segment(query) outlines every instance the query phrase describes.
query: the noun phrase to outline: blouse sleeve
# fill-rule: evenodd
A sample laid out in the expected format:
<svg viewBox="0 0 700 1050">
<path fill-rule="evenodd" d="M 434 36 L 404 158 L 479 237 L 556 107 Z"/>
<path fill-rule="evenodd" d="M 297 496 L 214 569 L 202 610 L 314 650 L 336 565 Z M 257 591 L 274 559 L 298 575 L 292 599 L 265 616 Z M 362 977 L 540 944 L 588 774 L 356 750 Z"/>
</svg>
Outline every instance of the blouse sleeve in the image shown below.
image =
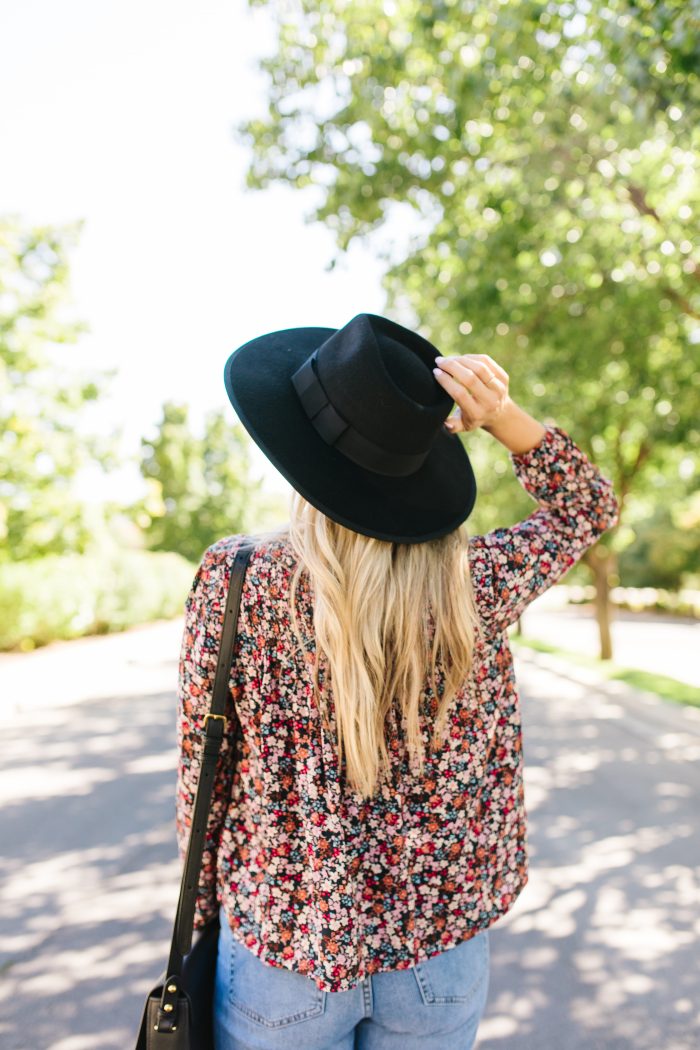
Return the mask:
<svg viewBox="0 0 700 1050">
<path fill-rule="evenodd" d="M 179 751 L 177 777 L 176 822 L 178 848 L 182 862 L 187 849 L 204 739 L 204 721 L 211 704 L 229 580 L 227 569 L 233 559 L 216 552 L 215 545 L 205 551 L 185 603 L 185 621 L 179 662 L 177 718 L 177 739 Z M 226 708 L 227 728 L 223 738 L 217 766 L 200 873 L 194 928 L 200 928 L 217 912 L 217 851 L 232 784 L 230 753 L 234 740 L 236 726 L 233 702 L 229 689 Z"/>
<path fill-rule="evenodd" d="M 523 454 L 509 453 L 516 476 L 524 488 L 539 503 L 539 509 L 511 527 L 499 527 L 484 535 L 470 537 L 470 562 L 477 604 L 486 633 L 500 632 L 515 621 L 532 601 L 559 580 L 606 531 L 618 523 L 619 507 L 612 484 L 590 460 L 564 429 L 554 424 L 545 424 L 545 433 L 538 445 Z"/>
</svg>

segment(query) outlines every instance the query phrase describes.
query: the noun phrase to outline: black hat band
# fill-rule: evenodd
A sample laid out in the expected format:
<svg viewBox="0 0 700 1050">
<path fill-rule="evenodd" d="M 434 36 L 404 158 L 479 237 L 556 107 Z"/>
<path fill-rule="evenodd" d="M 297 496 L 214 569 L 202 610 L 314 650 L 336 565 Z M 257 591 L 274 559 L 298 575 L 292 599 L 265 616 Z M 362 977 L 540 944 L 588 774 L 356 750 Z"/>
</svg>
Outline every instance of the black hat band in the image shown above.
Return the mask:
<svg viewBox="0 0 700 1050">
<path fill-rule="evenodd" d="M 314 368 L 316 352 L 304 361 L 291 378 L 306 414 L 323 440 L 360 466 L 380 474 L 399 477 L 410 475 L 419 469 L 425 460 L 429 451 L 417 454 L 398 453 L 381 447 L 364 436 L 339 414 L 329 399 Z"/>
</svg>

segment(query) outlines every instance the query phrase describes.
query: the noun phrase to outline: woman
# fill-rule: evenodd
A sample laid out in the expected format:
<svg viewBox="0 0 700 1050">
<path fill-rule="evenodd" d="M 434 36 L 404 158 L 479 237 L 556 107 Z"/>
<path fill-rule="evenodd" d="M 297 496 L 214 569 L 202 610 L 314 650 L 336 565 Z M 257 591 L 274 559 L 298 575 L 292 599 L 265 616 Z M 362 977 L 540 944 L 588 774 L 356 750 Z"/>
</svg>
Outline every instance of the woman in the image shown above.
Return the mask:
<svg viewBox="0 0 700 1050">
<path fill-rule="evenodd" d="M 537 421 L 512 400 L 507 372 L 486 354 L 441 358 L 426 339 L 386 318 L 360 313 L 341 329 L 302 328 L 270 333 L 244 344 L 226 361 L 225 387 L 238 416 L 255 441 L 293 486 L 288 527 L 264 534 L 227 536 L 206 549 L 187 600 L 179 679 L 178 837 L 184 854 L 233 558 L 243 541 L 256 544 L 245 576 L 231 677 L 229 722 L 219 763 L 199 888 L 196 927 L 221 910 L 215 1006 L 216 1050 L 415 1050 L 471 1049 L 489 992 L 489 928 L 510 910 L 528 879 L 519 700 L 506 630 L 533 599 L 555 583 L 617 519 L 618 507 L 611 485 L 562 427 Z M 476 482 L 464 443 L 455 435 L 482 427 L 509 450 L 516 477 L 540 507 L 510 528 L 469 537 L 464 524 L 475 504 Z"/>
</svg>

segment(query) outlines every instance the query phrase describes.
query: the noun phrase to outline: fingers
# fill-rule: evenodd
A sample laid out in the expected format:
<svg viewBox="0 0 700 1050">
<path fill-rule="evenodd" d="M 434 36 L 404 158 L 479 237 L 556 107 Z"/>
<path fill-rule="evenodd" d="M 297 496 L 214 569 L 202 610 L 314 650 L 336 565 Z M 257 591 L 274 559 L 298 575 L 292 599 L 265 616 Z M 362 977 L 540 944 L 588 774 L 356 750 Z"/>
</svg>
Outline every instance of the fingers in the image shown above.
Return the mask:
<svg viewBox="0 0 700 1050">
<path fill-rule="evenodd" d="M 484 354 L 477 354 L 473 355 L 468 355 L 484 362 L 498 379 L 507 386 L 509 381 L 509 376 L 501 366 L 488 355 Z"/>
<path fill-rule="evenodd" d="M 454 362 L 462 364 L 473 371 L 488 385 L 495 387 L 495 383 L 488 383 L 492 376 L 499 380 L 507 393 L 509 382 L 509 374 L 488 354 L 466 354 L 447 358 L 436 358 L 436 363 L 442 367 L 443 362 Z"/>
<path fill-rule="evenodd" d="M 446 358 L 437 358 L 436 363 L 439 367 L 435 374 L 436 378 L 457 404 L 459 411 L 444 422 L 448 432 L 453 434 L 478 428 L 501 406 L 507 396 L 509 379 L 507 373 L 487 355 L 463 355 Z"/>
<path fill-rule="evenodd" d="M 454 434 L 471 429 L 467 426 L 465 426 L 460 408 L 459 408 L 456 413 L 451 414 L 444 422 L 443 426 L 446 428 L 449 434 Z"/>
<path fill-rule="evenodd" d="M 502 393 L 504 384 L 498 377 L 492 378 L 494 374 L 484 361 L 474 360 L 475 354 L 467 364 L 463 358 L 456 357 L 441 359 L 439 365 L 442 372 L 447 374 L 448 380 L 442 384 L 458 404 L 463 407 L 464 394 L 460 387 L 465 389 L 475 398 L 486 405 L 496 402 Z M 438 380 L 441 381 L 441 376 L 437 375 Z M 455 396 L 459 393 L 462 397 Z"/>
<path fill-rule="evenodd" d="M 449 429 L 452 434 L 462 430 L 467 431 L 479 425 L 478 419 L 482 411 L 479 407 L 476 398 L 471 396 L 461 381 L 457 380 L 448 372 L 438 370 L 435 374 L 437 380 L 459 407 L 459 416 L 449 416 L 449 422 L 453 424 Z"/>
</svg>

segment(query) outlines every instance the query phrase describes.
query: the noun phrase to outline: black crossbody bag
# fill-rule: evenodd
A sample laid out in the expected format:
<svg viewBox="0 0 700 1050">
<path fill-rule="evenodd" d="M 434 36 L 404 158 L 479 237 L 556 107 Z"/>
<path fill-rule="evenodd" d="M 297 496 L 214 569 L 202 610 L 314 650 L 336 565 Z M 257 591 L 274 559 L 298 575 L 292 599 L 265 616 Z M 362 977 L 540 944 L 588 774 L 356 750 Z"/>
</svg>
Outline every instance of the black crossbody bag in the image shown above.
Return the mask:
<svg viewBox="0 0 700 1050">
<path fill-rule="evenodd" d="M 213 1050 L 213 997 L 220 926 L 218 914 L 194 935 L 193 928 L 197 892 L 217 762 L 226 725 L 225 711 L 236 636 L 241 595 L 246 569 L 254 547 L 244 544 L 237 550 L 232 567 L 210 710 L 205 719 L 205 736 L 187 851 L 185 859 L 167 969 L 147 996 L 135 1050 Z M 235 761 L 235 739 L 231 754 Z"/>
</svg>

